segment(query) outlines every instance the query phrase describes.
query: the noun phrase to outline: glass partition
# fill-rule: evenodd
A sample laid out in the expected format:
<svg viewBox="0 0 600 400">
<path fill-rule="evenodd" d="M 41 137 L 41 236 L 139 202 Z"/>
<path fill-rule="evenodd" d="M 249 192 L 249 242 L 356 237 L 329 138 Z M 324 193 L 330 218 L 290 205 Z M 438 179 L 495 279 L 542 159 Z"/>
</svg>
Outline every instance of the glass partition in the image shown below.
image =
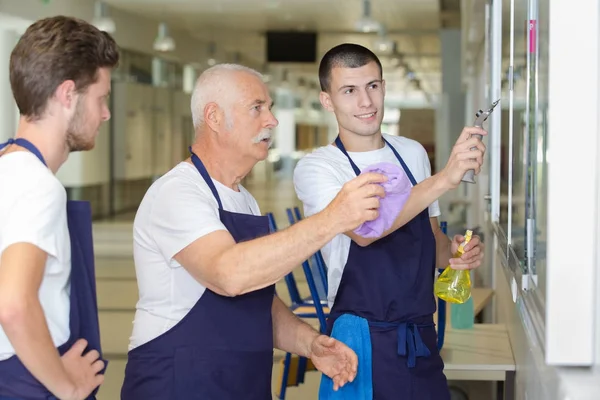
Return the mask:
<svg viewBox="0 0 600 400">
<path fill-rule="evenodd" d="M 536 53 L 537 62 L 536 77 L 537 94 L 535 143 L 536 147 L 532 164 L 535 166 L 533 203 L 535 207 L 533 214 L 535 221 L 533 259 L 531 267 L 531 274 L 535 277 L 534 281 L 537 286 L 540 298 L 545 298 L 546 282 L 546 262 L 547 196 L 548 192 L 547 187 L 548 178 L 547 171 L 547 155 L 548 143 L 547 139 L 548 123 L 547 113 L 548 109 L 548 73 L 549 53 L 548 49 L 549 41 L 549 0 L 540 0 L 538 7 L 538 16 L 537 21 L 538 29 Z"/>
<path fill-rule="evenodd" d="M 501 109 L 494 112 L 501 112 L 501 129 L 500 152 L 500 206 L 498 223 L 504 237 L 506 238 L 508 234 L 509 223 L 508 214 L 509 173 L 510 169 L 509 139 L 510 135 L 509 118 L 511 114 L 511 105 L 509 99 L 513 89 L 511 72 L 513 65 L 513 61 L 511 55 L 511 41 L 512 29 L 510 9 L 510 4 L 507 11 L 503 11 L 502 57 L 502 75 L 501 86 L 502 100 L 500 104 Z M 505 249 L 505 242 L 501 248 Z"/>
<path fill-rule="evenodd" d="M 508 211 L 508 217 L 510 221 L 508 232 L 509 241 L 522 267 L 524 267 L 525 254 L 527 209 L 527 181 L 529 152 L 528 139 L 529 130 L 531 124 L 526 110 L 531 105 L 527 98 L 531 91 L 531 74 L 528 68 L 529 57 L 527 28 L 528 14 L 528 0 L 515 0 L 514 5 L 514 59 L 513 76 L 514 98 L 512 111 L 512 126 L 508 129 L 512 129 L 512 159 L 510 163 L 512 170 L 512 189 L 508 201 L 511 207 Z"/>
<path fill-rule="evenodd" d="M 510 25 L 509 34 L 504 35 L 508 60 L 503 55 L 503 66 L 508 66 L 502 95 L 507 105 L 502 117 L 500 218 L 499 227 L 502 234 L 499 239 L 508 242 L 507 264 L 510 279 L 515 278 L 519 288 L 529 292 L 535 292 L 535 296 L 525 296 L 525 306 L 533 322 L 538 338 L 544 338 L 545 303 L 544 299 L 546 270 L 547 172 L 547 147 L 548 61 L 549 0 L 511 0 L 508 6 L 510 12 L 505 14 Z"/>
</svg>

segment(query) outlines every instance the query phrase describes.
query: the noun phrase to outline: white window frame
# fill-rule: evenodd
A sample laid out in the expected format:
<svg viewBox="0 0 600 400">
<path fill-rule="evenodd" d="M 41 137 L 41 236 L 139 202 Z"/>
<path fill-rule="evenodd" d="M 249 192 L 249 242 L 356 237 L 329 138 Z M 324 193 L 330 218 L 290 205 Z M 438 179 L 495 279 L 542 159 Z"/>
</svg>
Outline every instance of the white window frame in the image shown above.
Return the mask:
<svg viewBox="0 0 600 400">
<path fill-rule="evenodd" d="M 599 92 L 600 74 L 600 6 L 597 0 L 580 0 L 574 5 L 563 0 L 550 0 L 549 43 L 548 183 L 547 278 L 546 303 L 546 362 L 550 365 L 590 366 L 594 363 L 595 271 L 597 264 L 598 232 L 598 193 L 600 178 L 599 168 L 600 100 Z M 583 160 L 592 166 L 583 169 Z"/>
</svg>

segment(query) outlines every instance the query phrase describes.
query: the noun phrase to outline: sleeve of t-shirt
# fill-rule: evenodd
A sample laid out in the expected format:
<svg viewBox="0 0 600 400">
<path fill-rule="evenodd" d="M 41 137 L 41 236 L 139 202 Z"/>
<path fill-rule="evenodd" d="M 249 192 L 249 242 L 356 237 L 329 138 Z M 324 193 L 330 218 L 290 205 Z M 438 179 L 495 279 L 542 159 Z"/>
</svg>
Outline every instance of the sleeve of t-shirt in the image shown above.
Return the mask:
<svg viewBox="0 0 600 400">
<path fill-rule="evenodd" d="M 324 161 L 319 160 L 315 158 L 304 158 L 295 167 L 293 180 L 296 193 L 299 199 L 303 203 L 304 209 L 304 215 L 307 217 L 315 214 L 323 210 L 334 199 L 341 189 L 343 184 L 335 174 L 331 165 Z"/>
<path fill-rule="evenodd" d="M 18 188 L 17 192 L 22 193 L 11 209 L 6 220 L 2 224 L 2 245 L 1 252 L 11 245 L 18 243 L 28 243 L 34 245 L 44 251 L 51 257 L 57 258 L 60 245 L 59 241 L 63 239 L 58 236 L 56 227 L 66 215 L 66 194 L 64 189 L 58 181 L 44 176 L 37 179 L 25 179 L 21 183 L 27 187 Z"/>
<path fill-rule="evenodd" d="M 422 168 L 423 168 L 423 175 L 424 179 L 430 178 L 431 174 L 431 166 L 429 158 L 425 149 L 422 145 L 418 144 L 421 149 L 420 155 Z M 441 215 L 438 199 L 429 206 L 429 214 L 430 218 L 437 217 Z"/>
<path fill-rule="evenodd" d="M 194 182 L 184 178 L 175 178 L 162 185 L 157 194 L 150 215 L 150 232 L 164 258 L 170 261 L 178 253 L 193 242 L 202 237 L 218 230 L 227 230 L 219 218 L 218 206 L 214 197 L 208 195 Z"/>
</svg>

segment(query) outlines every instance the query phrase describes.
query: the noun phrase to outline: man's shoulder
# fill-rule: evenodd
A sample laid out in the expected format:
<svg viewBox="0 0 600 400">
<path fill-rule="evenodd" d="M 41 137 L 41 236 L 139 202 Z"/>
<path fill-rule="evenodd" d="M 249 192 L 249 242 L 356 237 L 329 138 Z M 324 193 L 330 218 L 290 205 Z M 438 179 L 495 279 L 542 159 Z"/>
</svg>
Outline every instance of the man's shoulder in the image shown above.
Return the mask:
<svg viewBox="0 0 600 400">
<path fill-rule="evenodd" d="M 320 147 L 302 157 L 297 163 L 296 170 L 301 170 L 314 167 L 324 167 L 334 169 L 340 162 L 345 160 L 345 158 L 339 149 L 330 145 Z"/>
<path fill-rule="evenodd" d="M 424 151 L 424 147 L 421 143 L 416 140 L 412 139 L 402 136 L 398 136 L 386 134 L 383 134 L 383 137 L 393 146 L 397 149 L 404 149 L 408 151 L 413 151 L 417 150 L 420 151 Z"/>
<path fill-rule="evenodd" d="M 177 188 L 185 189 L 186 188 L 199 188 L 207 185 L 201 175 L 197 172 L 193 166 L 186 162 L 181 162 L 158 179 L 152 184 L 156 189 L 161 191 L 166 190 L 171 190 Z"/>
<path fill-rule="evenodd" d="M 153 221 L 157 218 L 162 218 L 166 221 L 173 218 L 178 219 L 170 222 L 179 224 L 191 221 L 190 215 L 198 214 L 198 210 L 217 210 L 218 206 L 207 185 L 194 167 L 184 162 L 181 162 L 152 183 L 141 200 L 134 221 L 134 231 L 140 232 L 152 226 L 157 229 Z"/>
<path fill-rule="evenodd" d="M 27 160 L 27 154 L 18 154 L 10 160 L 16 152 L 6 155 L 8 162 L 0 166 L 0 208 L 4 211 L 0 212 L 0 223 L 6 218 L 7 224 L 17 224 L 22 226 L 11 225 L 15 231 L 10 235 L 23 235 L 30 241 L 35 235 L 39 240 L 63 233 L 61 228 L 66 221 L 66 213 L 67 195 L 64 187 L 54 174 L 33 155 L 32 160 Z M 20 166 L 11 170 L 7 174 L 7 168 L 11 166 Z"/>
<path fill-rule="evenodd" d="M 424 146 L 416 140 L 401 136 L 384 135 L 385 139 L 399 152 L 411 169 L 422 165 L 428 158 L 427 152 Z"/>
<path fill-rule="evenodd" d="M 193 203 L 206 197 L 208 199 L 211 195 L 210 189 L 198 172 L 191 166 L 183 161 L 152 183 L 141 202 L 140 206 L 151 205 L 156 206 L 157 204 L 161 207 L 172 206 L 176 204 L 180 207 L 189 202 Z"/>
<path fill-rule="evenodd" d="M 355 176 L 353 171 L 345 156 L 340 150 L 333 146 L 328 146 L 319 148 L 302 158 L 298 163 L 294 171 L 293 178 L 294 186 L 297 194 L 313 194 L 332 187 L 338 188 L 350 179 Z"/>
<path fill-rule="evenodd" d="M 47 204 L 55 202 L 66 202 L 66 190 L 58 178 L 36 158 L 32 160 L 10 160 L 11 157 L 6 157 L 7 162 L 0 167 L 0 174 L 4 175 L 4 179 L 2 179 L 0 185 L 6 185 L 11 187 L 3 196 L 14 196 L 21 201 L 25 201 L 30 200 L 34 203 Z"/>
</svg>

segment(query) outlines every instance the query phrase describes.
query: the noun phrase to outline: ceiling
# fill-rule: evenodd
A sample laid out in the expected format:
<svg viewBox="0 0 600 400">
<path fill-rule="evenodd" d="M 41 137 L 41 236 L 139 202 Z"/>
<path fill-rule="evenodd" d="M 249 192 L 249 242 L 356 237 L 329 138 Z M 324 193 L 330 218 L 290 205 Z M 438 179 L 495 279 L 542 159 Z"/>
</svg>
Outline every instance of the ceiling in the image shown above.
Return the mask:
<svg viewBox="0 0 600 400">
<path fill-rule="evenodd" d="M 265 43 L 264 32 L 268 30 L 302 30 L 318 32 L 318 59 L 330 48 L 340 43 L 351 42 L 362 44 L 376 51 L 374 41 L 381 36 L 377 33 L 364 33 L 357 31 L 356 24 L 363 14 L 363 0 L 105 0 L 111 7 L 159 21 L 168 23 L 171 29 L 182 30 L 205 43 L 214 42 L 221 52 L 238 53 L 240 62 L 248 61 L 261 65 L 265 59 Z M 412 91 L 422 89 L 433 94 L 441 92 L 441 68 L 439 31 L 441 27 L 460 27 L 460 0 L 370 0 L 371 17 L 385 26 L 386 38 L 395 41 L 396 51 L 392 53 L 381 53 L 385 77 L 388 82 L 388 91 Z M 310 81 L 316 79 L 316 65 L 295 64 L 291 65 L 272 65 L 271 68 L 286 68 L 291 75 L 304 77 Z M 415 81 L 410 79 L 413 75 L 407 72 L 412 72 L 419 82 L 415 88 Z"/>
<path fill-rule="evenodd" d="M 187 0 L 106 0 L 108 4 L 138 14 L 142 14 L 178 25 L 183 25 L 195 31 L 227 30 L 254 32 L 270 29 L 310 29 L 325 32 L 353 31 L 355 22 L 362 16 L 363 0 Z M 440 5 L 439 0 L 371 0 L 371 16 L 387 25 L 389 29 L 435 29 L 439 27 L 439 15 Z"/>
</svg>

